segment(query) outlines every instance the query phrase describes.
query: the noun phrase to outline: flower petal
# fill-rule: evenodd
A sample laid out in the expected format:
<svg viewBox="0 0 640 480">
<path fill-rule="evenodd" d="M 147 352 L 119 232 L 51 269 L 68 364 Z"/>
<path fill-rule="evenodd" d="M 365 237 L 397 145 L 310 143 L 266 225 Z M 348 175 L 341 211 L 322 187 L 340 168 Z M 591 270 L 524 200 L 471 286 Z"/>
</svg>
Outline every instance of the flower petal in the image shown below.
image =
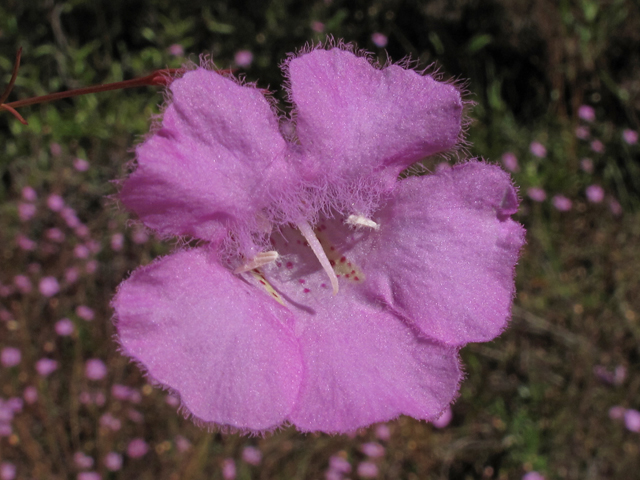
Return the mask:
<svg viewBox="0 0 640 480">
<path fill-rule="evenodd" d="M 390 420 L 402 414 L 428 420 L 436 418 L 455 397 L 461 376 L 458 364 L 457 349 L 419 338 L 419 333 L 402 320 L 386 311 L 384 305 L 360 294 L 360 284 L 342 279 L 339 294 L 333 295 L 327 276 L 300 235 L 286 228 L 283 232 L 284 240 L 275 236 L 275 248 L 285 252 L 284 243 L 288 249 L 279 266 L 273 265 L 266 269 L 265 276 L 280 293 L 286 304 L 296 312 L 296 332 L 299 338 L 304 365 L 304 374 L 299 396 L 294 409 L 288 418 L 301 431 L 347 432 L 378 422 Z"/>
<path fill-rule="evenodd" d="M 269 204 L 271 193 L 280 189 L 287 178 L 288 172 L 284 158 L 287 146 L 279 131 L 278 122 L 268 101 L 258 89 L 241 85 L 212 71 L 200 68 L 172 82 L 170 87 L 172 95 L 171 102 L 164 113 L 161 128 L 137 148 L 137 168 L 125 182 L 121 192 L 121 198 L 125 205 L 137 213 L 145 224 L 164 235 L 189 235 L 212 241 L 225 233 L 230 226 L 256 222 L 256 212 Z"/>
<path fill-rule="evenodd" d="M 323 173 L 338 181 L 353 181 L 374 173 L 386 182 L 393 182 L 401 170 L 425 157 L 451 148 L 457 143 L 461 129 L 462 103 L 459 91 L 452 85 L 438 82 L 431 77 L 394 65 L 381 69 L 373 68 L 368 59 L 339 48 L 329 50 L 317 49 L 292 59 L 285 65 L 285 73 L 290 83 L 290 97 L 294 104 L 297 136 L 303 148 L 310 156 L 306 166 L 312 174 Z"/>
<path fill-rule="evenodd" d="M 518 198 L 509 176 L 498 167 L 473 161 L 429 176 L 401 180 L 390 201 L 379 213 L 380 231 L 369 235 L 370 243 L 360 243 L 355 258 L 362 258 L 362 268 L 369 278 L 364 287 L 393 310 L 413 322 L 429 337 L 453 345 L 492 340 L 503 330 L 508 322 L 514 292 L 514 268 L 525 240 L 523 227 L 509 217 L 517 211 Z"/>
<path fill-rule="evenodd" d="M 301 364 L 298 346 L 290 328 L 292 317 L 286 309 L 223 268 L 203 248 L 175 253 L 138 269 L 121 285 L 113 302 L 117 317 L 117 328 L 121 344 L 127 354 L 143 364 L 154 379 L 178 392 L 186 408 L 200 420 L 254 431 L 272 428 L 282 423 L 289 412 L 297 395 L 301 378 Z"/>
</svg>

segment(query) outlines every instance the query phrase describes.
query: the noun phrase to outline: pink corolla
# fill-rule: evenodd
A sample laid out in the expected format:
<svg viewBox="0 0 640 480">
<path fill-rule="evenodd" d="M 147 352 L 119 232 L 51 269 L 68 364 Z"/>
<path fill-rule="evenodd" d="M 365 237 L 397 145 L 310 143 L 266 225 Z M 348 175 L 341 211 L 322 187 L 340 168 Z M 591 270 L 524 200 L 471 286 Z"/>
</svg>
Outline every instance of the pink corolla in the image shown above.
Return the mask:
<svg viewBox="0 0 640 480">
<path fill-rule="evenodd" d="M 200 67 L 171 83 L 171 100 L 153 134 L 137 148 L 137 168 L 122 185 L 121 201 L 162 237 L 185 236 L 201 239 L 201 246 L 181 249 L 133 272 L 120 286 L 113 302 L 119 339 L 123 352 L 144 366 L 150 378 L 172 390 L 198 422 L 228 426 L 257 433 L 290 423 L 302 431 L 347 432 L 404 414 L 432 421 L 455 399 L 462 376 L 458 353 L 466 343 L 492 340 L 507 326 L 514 292 L 514 267 L 524 240 L 524 229 L 509 217 L 517 211 L 518 197 L 509 175 L 496 166 L 473 160 L 430 175 L 399 179 L 399 173 L 426 157 L 453 149 L 460 140 L 464 105 L 457 87 L 398 65 L 382 68 L 344 46 L 313 49 L 289 58 L 283 65 L 294 114 L 281 119 L 261 90 Z"/>
</svg>

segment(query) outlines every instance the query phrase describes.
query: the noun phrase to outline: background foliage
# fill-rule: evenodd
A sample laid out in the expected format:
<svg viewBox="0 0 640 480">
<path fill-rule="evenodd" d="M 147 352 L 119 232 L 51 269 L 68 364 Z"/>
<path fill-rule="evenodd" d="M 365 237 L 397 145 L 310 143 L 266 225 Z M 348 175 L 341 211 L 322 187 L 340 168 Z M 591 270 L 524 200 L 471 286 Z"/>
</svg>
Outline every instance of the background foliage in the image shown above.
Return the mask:
<svg viewBox="0 0 640 480">
<path fill-rule="evenodd" d="M 517 478 L 534 469 L 549 478 L 634 478 L 640 466 L 640 436 L 609 415 L 611 406 L 640 410 L 639 240 L 640 152 L 637 143 L 623 140 L 623 130 L 638 131 L 640 104 L 640 8 L 633 0 L 506 0 L 272 1 L 66 0 L 4 0 L 0 6 L 0 86 L 8 82 L 17 46 L 23 46 L 23 65 L 10 101 L 56 91 L 132 78 L 209 54 L 220 68 L 234 68 L 259 85 L 281 93 L 279 63 L 289 52 L 332 35 L 374 52 L 383 61 L 410 56 L 426 66 L 436 61 L 447 77 L 467 79 L 471 98 L 477 102 L 469 132 L 471 154 L 497 162 L 509 151 L 520 161 L 513 173 L 524 200 L 518 219 L 528 227 L 528 243 L 518 270 L 518 293 L 511 328 L 491 344 L 469 345 L 463 352 L 468 374 L 450 424 L 442 430 L 404 417 L 389 424 L 390 439 L 376 439 L 376 428 L 348 436 L 301 435 L 290 429 L 260 439 L 202 431 L 176 413 L 171 398 L 147 385 L 138 370 L 119 355 L 112 337 L 110 297 L 129 271 L 171 248 L 127 225 L 129 218 L 110 197 L 118 191 L 111 180 L 125 177 L 132 147 L 146 131 L 163 98 L 158 89 L 148 88 L 86 96 L 20 110 L 30 124 L 25 127 L 5 113 L 0 116 L 0 347 L 19 348 L 22 359 L 16 367 L 0 367 L 0 398 L 6 401 L 34 388 L 39 399 L 24 404 L 11 420 L 11 432 L 0 437 L 0 461 L 15 466 L 18 479 L 73 479 L 83 470 L 75 457 L 80 451 L 94 459 L 92 470 L 109 479 L 222 479 L 222 466 L 234 459 L 238 478 L 323 478 L 333 455 L 349 460 L 355 470 L 367 458 L 360 446 L 375 439 L 386 447 L 383 457 L 375 459 L 379 478 Z M 68 219 L 46 205 L 50 194 L 60 195 L 86 229 L 71 227 Z M 85 361 L 99 357 L 109 366 L 106 379 L 91 381 L 85 377 Z M 61 292 L 49 299 L 38 292 L 38 282 L 48 275 L 59 279 Z M 29 185 L 37 194 L 34 216 L 24 220 L 22 190 Z M 133 438 L 142 438 L 151 450 L 140 460 L 124 453 Z M 58 361 L 58 370 L 45 378 L 33 367 L 43 356 Z M 240 458 L 245 446 L 259 447 L 263 461 L 256 467 Z M 109 472 L 103 461 L 109 451 L 124 455 L 122 469 Z M 73 322 L 74 334 L 59 337 L 53 327 L 64 316 Z M 254 54 L 251 66 L 238 68 L 234 54 L 245 49 Z M 584 193 L 590 184 L 602 187 L 605 199 L 596 203 Z M 113 385 L 126 385 L 138 393 L 125 401 L 113 392 Z M 554 209 L 553 195 L 561 195 L 573 201 L 569 211 Z M 545 189 L 546 199 L 538 202 L 527 196 L 530 187 Z M 578 117 L 581 104 L 594 107 L 593 121 Z M 96 317 L 88 323 L 76 309 L 88 305 Z M 529 151 L 533 140 L 547 148 L 544 158 Z M 373 33 L 382 33 L 389 39 L 385 49 L 374 44 Z M 103 419 L 106 412 L 121 423 L 119 429 L 110 428 Z M 62 231 L 64 240 L 52 240 L 51 228 Z M 88 171 L 73 163 L 78 158 L 89 161 Z M 22 275 L 33 285 L 30 292 L 16 277 Z M 74 269 L 79 279 L 69 282 L 69 269 Z"/>
</svg>

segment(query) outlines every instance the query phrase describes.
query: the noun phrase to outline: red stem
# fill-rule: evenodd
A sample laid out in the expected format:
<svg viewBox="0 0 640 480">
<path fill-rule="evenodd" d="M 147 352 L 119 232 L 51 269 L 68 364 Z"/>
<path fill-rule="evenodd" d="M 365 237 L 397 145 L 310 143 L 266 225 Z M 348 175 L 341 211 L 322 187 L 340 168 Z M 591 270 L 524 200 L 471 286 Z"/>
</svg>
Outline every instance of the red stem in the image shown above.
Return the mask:
<svg viewBox="0 0 640 480">
<path fill-rule="evenodd" d="M 113 90 L 146 86 L 166 85 L 170 83 L 173 75 L 184 72 L 184 69 L 162 69 L 154 72 L 147 76 L 124 81 L 87 87 L 34 97 L 0 105 L 4 108 L 10 107 L 13 109 L 17 108 L 86 94 L 103 92 Z"/>
</svg>

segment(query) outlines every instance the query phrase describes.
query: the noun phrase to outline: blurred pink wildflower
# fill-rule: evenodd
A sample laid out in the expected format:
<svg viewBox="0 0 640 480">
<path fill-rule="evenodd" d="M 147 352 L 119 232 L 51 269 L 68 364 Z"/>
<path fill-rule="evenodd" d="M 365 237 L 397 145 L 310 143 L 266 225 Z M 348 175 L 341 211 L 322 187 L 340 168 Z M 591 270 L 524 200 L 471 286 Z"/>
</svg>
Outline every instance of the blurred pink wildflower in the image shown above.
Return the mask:
<svg viewBox="0 0 640 480">
<path fill-rule="evenodd" d="M 546 147 L 544 145 L 537 141 L 533 141 L 530 145 L 530 152 L 537 157 L 542 158 L 546 157 L 547 153 Z"/>
<path fill-rule="evenodd" d="M 588 127 L 584 126 L 577 126 L 575 130 L 575 136 L 580 139 L 583 140 L 587 140 L 590 136 L 590 132 Z"/>
<path fill-rule="evenodd" d="M 388 37 L 382 33 L 376 32 L 371 35 L 371 39 L 372 41 L 377 47 L 382 48 L 386 47 L 388 43 Z"/>
<path fill-rule="evenodd" d="M 51 194 L 47 199 L 46 203 L 49 209 L 55 212 L 61 212 L 65 206 L 63 198 L 59 195 L 55 194 Z"/>
<path fill-rule="evenodd" d="M 637 143 L 638 141 L 638 134 L 636 131 L 629 129 L 625 129 L 622 134 L 623 139 L 627 144 L 632 145 Z"/>
<path fill-rule="evenodd" d="M 596 184 L 594 184 L 587 187 L 585 191 L 586 196 L 589 202 L 594 203 L 601 203 L 604 198 L 605 193 L 602 187 Z"/>
<path fill-rule="evenodd" d="M 377 465 L 373 463 L 368 461 L 364 461 L 359 464 L 357 469 L 357 473 L 359 477 L 364 478 L 376 478 L 378 475 L 378 469 Z"/>
<path fill-rule="evenodd" d="M 55 295 L 59 292 L 60 288 L 59 284 L 56 278 L 51 276 L 47 276 L 42 278 L 39 283 L 39 290 L 42 295 L 46 297 L 51 297 Z"/>
<path fill-rule="evenodd" d="M 21 221 L 25 222 L 31 219 L 35 215 L 36 211 L 36 206 L 31 203 L 18 203 L 18 214 Z"/>
<path fill-rule="evenodd" d="M 552 203 L 555 208 L 560 211 L 565 212 L 571 210 L 572 206 L 572 201 L 568 198 L 562 195 L 555 195 L 552 199 Z"/>
<path fill-rule="evenodd" d="M 37 200 L 37 194 L 35 190 L 31 187 L 30 186 L 26 186 L 22 189 L 21 194 L 23 199 L 28 202 L 33 202 Z"/>
<path fill-rule="evenodd" d="M 527 191 L 527 195 L 533 200 L 537 202 L 543 202 L 546 198 L 546 194 L 545 190 L 539 187 L 530 187 Z"/>
<path fill-rule="evenodd" d="M 248 446 L 243 449 L 242 454 L 242 459 L 248 464 L 256 466 L 260 464 L 262 460 L 262 453 L 257 447 Z"/>
<path fill-rule="evenodd" d="M 184 55 L 184 49 L 182 45 L 178 44 L 173 44 L 169 46 L 167 50 L 170 55 L 175 56 L 180 56 Z"/>
<path fill-rule="evenodd" d="M 518 160 L 516 156 L 511 152 L 507 152 L 503 154 L 501 159 L 504 167 L 508 170 L 512 172 L 518 172 L 519 170 Z"/>
<path fill-rule="evenodd" d="M 594 108 L 588 105 L 581 105 L 578 110 L 578 114 L 579 118 L 583 120 L 588 122 L 592 122 L 594 121 L 596 117 Z"/>
<path fill-rule="evenodd" d="M 94 319 L 95 315 L 94 311 L 89 307 L 85 305 L 81 305 L 77 307 L 75 311 L 78 316 L 82 319 L 86 321 L 91 321 Z"/>
<path fill-rule="evenodd" d="M 629 431 L 636 432 L 640 432 L 640 411 L 633 409 L 627 409 L 624 414 L 624 420 L 625 426 Z"/>
<path fill-rule="evenodd" d="M 596 139 L 591 142 L 590 146 L 593 151 L 597 153 L 603 153 L 605 149 L 604 145 L 600 140 Z"/>
<path fill-rule="evenodd" d="M 80 172 L 84 172 L 88 170 L 90 166 L 89 162 L 87 160 L 79 158 L 75 158 L 73 162 L 73 165 L 76 170 Z"/>
<path fill-rule="evenodd" d="M 0 353 L 0 362 L 3 367 L 8 368 L 13 367 L 19 364 L 21 360 L 21 351 L 14 347 L 4 347 Z"/>
<path fill-rule="evenodd" d="M 161 236 L 188 236 L 203 240 L 202 246 L 180 250 L 137 270 L 120 286 L 113 302 L 120 344 L 124 353 L 144 365 L 150 377 L 179 394 L 183 406 L 198 420 L 255 432 L 273 429 L 288 421 L 302 431 L 346 432 L 404 414 L 433 421 L 455 398 L 462 375 L 457 351 L 468 342 L 488 341 L 500 334 L 509 320 L 514 288 L 514 267 L 524 240 L 524 229 L 509 217 L 517 211 L 518 196 L 509 176 L 499 168 L 474 160 L 429 175 L 398 180 L 399 173 L 425 157 L 453 149 L 461 138 L 463 102 L 456 87 L 394 64 L 381 68 L 343 47 L 314 49 L 289 58 L 284 65 L 295 114 L 291 119 L 279 119 L 261 91 L 201 67 L 170 83 L 171 100 L 155 133 L 137 148 L 137 167 L 120 190 L 123 203 Z M 280 131 L 281 122 L 295 128 L 295 142 L 289 142 Z"/>
<path fill-rule="evenodd" d="M 0 480 L 13 480 L 16 478 L 17 472 L 15 465 L 9 462 L 2 462 L 0 465 Z"/>
<path fill-rule="evenodd" d="M 224 480 L 234 480 L 236 477 L 236 468 L 234 460 L 229 458 L 223 460 L 222 465 L 222 474 Z"/>
<path fill-rule="evenodd" d="M 118 471 L 122 468 L 123 460 L 122 455 L 116 452 L 108 452 L 104 459 L 104 465 L 108 470 L 113 472 Z"/>
<path fill-rule="evenodd" d="M 36 362 L 35 368 L 39 375 L 46 377 L 55 371 L 58 367 L 58 363 L 54 360 L 47 358 L 42 358 Z"/>
<path fill-rule="evenodd" d="M 594 169 L 594 165 L 592 160 L 589 158 L 582 158 L 580 161 L 580 166 L 583 171 L 587 173 L 593 173 Z"/>
<path fill-rule="evenodd" d="M 102 360 L 98 359 L 88 359 L 85 364 L 85 376 L 90 380 L 95 380 L 93 381 L 102 380 L 107 374 L 107 368 L 105 364 Z"/>
<path fill-rule="evenodd" d="M 442 414 L 439 418 L 433 421 L 432 422 L 432 423 L 435 427 L 440 429 L 445 427 L 449 425 L 449 424 L 453 418 L 453 413 L 450 407 L 448 407 Z"/>
<path fill-rule="evenodd" d="M 252 64 L 253 60 L 253 55 L 251 51 L 245 50 L 241 50 L 236 52 L 234 58 L 234 63 L 240 67 L 248 67 Z"/>
<path fill-rule="evenodd" d="M 131 458 L 135 459 L 140 458 L 146 454 L 149 450 L 148 444 L 141 438 L 135 438 L 130 441 L 127 447 L 127 455 Z"/>
<path fill-rule="evenodd" d="M 367 457 L 374 458 L 379 458 L 385 456 L 385 448 L 377 442 L 368 442 L 361 445 L 360 449 Z"/>
</svg>

